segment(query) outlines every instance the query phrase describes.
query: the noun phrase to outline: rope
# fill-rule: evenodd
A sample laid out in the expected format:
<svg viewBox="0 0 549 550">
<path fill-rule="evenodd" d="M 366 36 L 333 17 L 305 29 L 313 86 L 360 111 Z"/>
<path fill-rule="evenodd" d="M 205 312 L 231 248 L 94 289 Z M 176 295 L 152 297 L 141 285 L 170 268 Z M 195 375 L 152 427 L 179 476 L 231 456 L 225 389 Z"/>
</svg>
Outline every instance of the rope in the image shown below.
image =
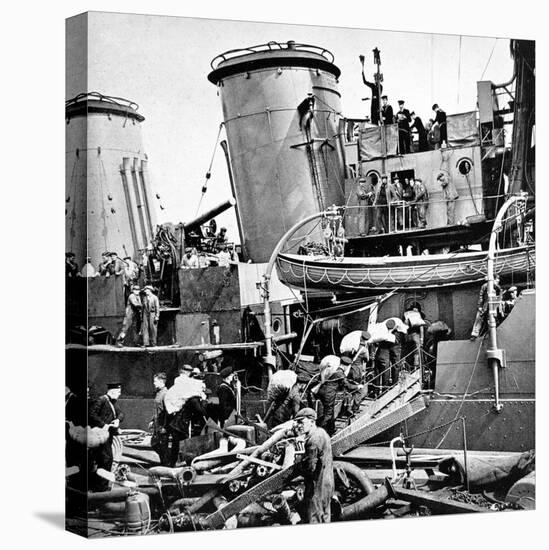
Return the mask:
<svg viewBox="0 0 549 550">
<path fill-rule="evenodd" d="M 460 34 L 459 39 L 459 44 L 458 61 L 458 65 L 457 86 L 457 104 L 459 107 L 460 89 L 460 85 L 461 63 L 461 59 L 462 41 L 462 37 Z"/>
<path fill-rule="evenodd" d="M 482 80 L 487 69 L 493 54 L 498 38 L 495 38 L 495 40 L 491 51 L 488 59 L 481 76 L 479 80 Z"/>
<path fill-rule="evenodd" d="M 197 216 L 199 211 L 200 211 L 200 207 L 204 197 L 207 190 L 207 185 L 209 180 L 211 176 L 211 172 L 212 168 L 219 142 L 220 135 L 223 127 L 224 123 L 219 124 L 219 128 L 208 169 L 208 170 L 205 176 L 205 180 L 202 188 L 202 192 L 196 212 L 195 217 Z"/>
<path fill-rule="evenodd" d="M 459 417 L 447 422 L 416 433 L 409 435 L 403 435 L 403 438 L 406 440 L 421 436 L 435 431 L 441 429 L 462 419 L 464 417 Z M 380 446 L 389 444 L 392 440 L 388 440 L 380 442 L 369 443 L 370 446 Z"/>
</svg>

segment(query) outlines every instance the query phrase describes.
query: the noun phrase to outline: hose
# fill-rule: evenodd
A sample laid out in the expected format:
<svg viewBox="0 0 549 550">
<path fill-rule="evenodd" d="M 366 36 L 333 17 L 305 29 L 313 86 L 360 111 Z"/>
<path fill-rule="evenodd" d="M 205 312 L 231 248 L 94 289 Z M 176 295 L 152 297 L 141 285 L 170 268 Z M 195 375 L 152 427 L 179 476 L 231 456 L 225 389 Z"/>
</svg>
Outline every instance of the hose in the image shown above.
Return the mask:
<svg viewBox="0 0 549 550">
<path fill-rule="evenodd" d="M 392 494 L 392 487 L 387 479 L 386 484 L 376 489 L 373 483 L 364 471 L 354 464 L 340 461 L 334 461 L 334 470 L 341 470 L 351 477 L 360 487 L 366 494 L 366 496 L 352 504 L 343 507 L 339 519 L 342 520 L 359 519 L 367 516 L 369 512 L 384 503 Z"/>
<path fill-rule="evenodd" d="M 354 464 L 347 462 L 339 461 L 335 461 L 333 464 L 334 471 L 340 470 L 349 476 L 353 478 L 364 492 L 368 495 L 375 491 L 375 486 L 365 472 L 360 468 Z"/>
<path fill-rule="evenodd" d="M 353 519 L 360 519 L 365 517 L 373 510 L 385 502 L 385 501 L 392 496 L 392 491 L 390 488 L 390 482 L 386 479 L 386 484 L 379 487 L 375 491 L 356 502 L 343 508 L 341 515 L 340 520 L 345 521 Z"/>
</svg>

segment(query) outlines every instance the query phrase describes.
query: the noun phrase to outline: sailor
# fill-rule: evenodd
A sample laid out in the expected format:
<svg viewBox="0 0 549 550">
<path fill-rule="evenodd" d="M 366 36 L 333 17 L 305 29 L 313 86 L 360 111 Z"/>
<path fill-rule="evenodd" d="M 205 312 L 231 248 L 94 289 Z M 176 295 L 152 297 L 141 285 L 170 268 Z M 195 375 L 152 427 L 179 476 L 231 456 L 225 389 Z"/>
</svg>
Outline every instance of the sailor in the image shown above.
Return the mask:
<svg viewBox="0 0 549 550">
<path fill-rule="evenodd" d="M 410 112 L 410 117 L 412 122 L 410 125 L 410 131 L 416 129 L 418 136 L 418 152 L 424 152 L 429 150 L 428 135 L 427 131 L 420 117 L 416 115 L 414 111 Z"/>
<path fill-rule="evenodd" d="M 87 256 L 89 257 L 86 257 L 86 262 L 81 269 L 79 273 L 79 276 L 87 278 L 97 276 L 98 274 L 91 262 L 91 257 Z"/>
<path fill-rule="evenodd" d="M 66 261 L 66 278 L 75 278 L 78 274 L 78 265 L 75 259 L 75 254 L 71 252 L 67 252 L 65 255 Z"/>
<path fill-rule="evenodd" d="M 264 420 L 269 428 L 279 425 L 293 418 L 302 405 L 301 395 L 299 390 L 300 386 L 298 382 L 298 378 L 294 371 L 287 369 L 281 369 L 274 373 L 269 381 L 267 407 L 268 412 Z"/>
<path fill-rule="evenodd" d="M 381 83 L 378 88 L 377 82 L 371 82 L 367 81 L 364 71 L 364 61 L 365 59 L 363 55 L 360 55 L 359 58 L 361 63 L 362 71 L 362 79 L 364 84 L 371 90 L 372 96 L 371 98 L 370 121 L 373 125 L 378 126 L 380 121 L 380 101 L 379 94 L 383 89 Z M 376 75 L 373 76 L 376 78 Z"/>
<path fill-rule="evenodd" d="M 230 267 L 232 260 L 231 254 L 227 251 L 227 245 L 223 243 L 223 244 L 218 245 L 217 249 L 218 251 L 216 255 L 218 262 L 219 267 Z"/>
<path fill-rule="evenodd" d="M 421 178 L 415 178 L 413 187 L 414 195 L 414 207 L 413 218 L 415 218 L 415 225 L 419 228 L 425 228 L 427 224 L 426 219 L 426 213 L 428 206 L 428 202 L 429 198 L 427 189 Z"/>
<path fill-rule="evenodd" d="M 392 106 L 388 104 L 388 98 L 385 94 L 380 98 L 382 99 L 381 120 L 382 125 L 388 125 L 393 124 L 394 120 Z"/>
<path fill-rule="evenodd" d="M 382 393 L 397 380 L 393 380 L 392 373 L 393 369 L 391 363 L 391 349 L 397 340 L 393 333 L 397 325 L 393 319 L 389 319 L 384 322 L 391 337 L 377 342 L 377 351 L 375 355 L 375 373 L 377 380 L 377 384 L 379 387 L 379 393 Z"/>
<path fill-rule="evenodd" d="M 148 428 L 152 431 L 151 446 L 158 454 L 162 465 L 170 465 L 168 425 L 168 416 L 164 400 L 167 391 L 166 384 L 167 375 L 163 372 L 158 372 L 153 377 L 153 384 L 155 389 L 154 406 L 154 413 Z"/>
<path fill-rule="evenodd" d="M 196 249 L 188 247 L 183 258 L 181 262 L 181 269 L 194 269 L 199 267 L 199 262 L 197 253 Z"/>
<path fill-rule="evenodd" d="M 109 257 L 110 261 L 107 268 L 109 275 L 113 276 L 124 276 L 125 272 L 125 264 L 118 256 L 117 252 L 110 252 Z"/>
<path fill-rule="evenodd" d="M 446 114 L 436 103 L 432 105 L 432 109 L 436 114 L 434 121 L 434 125 L 438 127 L 440 131 L 440 141 L 443 148 L 447 146 L 447 119 Z"/>
<path fill-rule="evenodd" d="M 333 461 L 330 438 L 324 429 L 316 425 L 316 412 L 310 408 L 304 408 L 297 412 L 295 419 L 297 426 L 297 430 L 305 436 L 305 451 L 301 460 L 297 463 L 295 468 L 297 473 L 303 476 L 305 483 L 304 497 L 300 513 L 303 523 L 329 523 L 331 502 L 334 492 Z"/>
<path fill-rule="evenodd" d="M 234 387 L 234 379 L 235 375 L 231 366 L 222 369 L 219 374 L 222 380 L 221 384 L 217 387 L 217 393 L 219 401 L 218 417 L 219 417 L 220 426 L 223 427 L 227 421 L 236 411 L 236 393 Z"/>
<path fill-rule="evenodd" d="M 139 266 L 130 256 L 126 256 L 123 260 L 124 264 L 124 275 L 127 282 L 131 284 L 136 283 L 139 275 Z"/>
<path fill-rule="evenodd" d="M 317 399 L 322 403 L 322 414 L 317 423 L 331 436 L 335 431 L 335 406 L 337 393 L 345 388 L 345 375 L 342 369 L 338 366 L 335 372 L 330 368 L 326 368 L 325 376 L 316 394 Z"/>
<path fill-rule="evenodd" d="M 387 180 L 388 180 L 387 176 L 382 176 L 381 181 L 376 187 L 376 190 L 374 198 L 374 202 L 376 213 L 376 227 L 378 233 L 388 233 L 388 193 L 389 193 Z"/>
<path fill-rule="evenodd" d="M 388 186 L 389 204 L 391 209 L 391 213 L 392 225 L 396 230 L 402 229 L 402 213 L 402 195 L 403 189 L 400 183 L 398 176 L 395 176 L 392 183 Z"/>
<path fill-rule="evenodd" d="M 443 198 L 446 202 L 447 218 L 447 225 L 453 225 L 456 223 L 455 218 L 455 210 L 456 200 L 458 199 L 459 195 L 456 188 L 451 179 L 450 175 L 446 171 L 442 171 L 437 175 L 437 180 L 442 187 L 443 194 Z"/>
<path fill-rule="evenodd" d="M 403 319 L 408 328 L 408 332 L 406 338 L 406 344 L 405 355 L 409 364 L 415 369 L 421 365 L 421 352 L 424 341 L 424 328 L 426 324 L 425 317 L 422 311 L 421 305 L 417 302 L 412 302 L 404 313 Z"/>
<path fill-rule="evenodd" d="M 473 341 L 484 331 L 486 327 L 489 304 L 488 287 L 488 282 L 486 281 L 481 287 L 479 293 L 477 304 L 477 310 L 474 323 L 472 330 L 470 339 Z M 494 289 L 497 301 L 499 302 L 501 293 L 501 288 L 499 284 L 500 280 L 499 275 L 494 275 Z"/>
<path fill-rule="evenodd" d="M 157 330 L 160 312 L 160 306 L 158 297 L 153 293 L 154 289 L 152 286 L 148 285 L 144 287 L 144 295 L 142 299 L 142 325 L 141 329 L 142 341 L 144 346 L 157 346 Z"/>
<path fill-rule="evenodd" d="M 357 222 L 357 231 L 359 235 L 367 235 L 369 230 L 370 222 L 369 210 L 370 200 L 369 189 L 370 185 L 367 179 L 363 177 L 358 178 L 356 194 L 359 208 Z"/>
<path fill-rule="evenodd" d="M 399 109 L 396 114 L 396 119 L 398 124 L 399 146 L 399 154 L 406 154 L 410 153 L 410 125 L 411 119 L 409 110 L 404 107 L 404 100 L 398 100 Z"/>
<path fill-rule="evenodd" d="M 197 435 L 192 431 L 193 421 L 198 413 L 202 426 L 205 424 L 205 411 L 201 403 L 206 397 L 204 392 L 205 386 L 201 380 L 190 378 L 193 370 L 192 365 L 184 364 L 178 367 L 179 376 L 175 378 L 173 386 L 168 389 L 164 398 L 164 402 L 168 418 L 168 432 L 171 439 L 170 465 L 175 466 L 178 460 L 180 442 L 192 435 Z"/>
<path fill-rule="evenodd" d="M 109 270 L 108 268 L 111 262 L 109 254 L 109 252 L 105 251 L 107 252 L 102 253 L 100 262 L 98 268 L 99 275 L 108 277 L 109 275 Z"/>
<path fill-rule="evenodd" d="M 215 245 L 218 246 L 222 244 L 226 244 L 228 239 L 227 238 L 227 228 L 223 227 L 221 227 L 219 233 L 216 235 L 215 240 Z"/>
<path fill-rule="evenodd" d="M 364 393 L 364 384 L 362 383 L 365 373 L 364 365 L 361 357 L 358 357 L 354 360 L 347 356 L 342 356 L 341 361 L 342 369 L 345 376 L 344 386 L 348 393 L 346 397 L 347 405 L 350 415 L 359 412 L 360 404 L 365 396 Z"/>
<path fill-rule="evenodd" d="M 407 227 L 408 229 L 412 227 L 412 217 L 411 212 L 414 200 L 414 190 L 409 178 L 405 177 L 402 187 L 402 199 L 405 203 L 404 221 L 403 221 L 405 230 Z"/>
<path fill-rule="evenodd" d="M 391 367 L 390 375 L 392 383 L 394 383 L 398 380 L 401 368 L 401 363 L 402 349 L 405 343 L 406 334 L 408 333 L 408 327 L 402 320 L 397 317 L 391 317 L 385 321 L 387 325 L 388 322 L 394 323 L 394 329 L 391 330 L 395 338 L 395 342 L 389 344 L 389 360 Z"/>
<path fill-rule="evenodd" d="M 124 418 L 124 414 L 121 410 L 118 403 L 121 393 L 121 383 L 117 382 L 107 384 L 107 393 L 92 402 L 89 411 L 89 426 L 102 428 L 108 425 L 109 436 L 107 440 L 102 444 L 92 449 L 91 457 L 97 467 L 105 470 L 111 472 L 113 464 L 113 440 L 119 433 L 119 426 Z M 96 475 L 94 482 L 95 491 L 106 491 L 109 487 L 109 481 Z"/>
<path fill-rule="evenodd" d="M 516 303 L 518 296 L 518 290 L 516 286 L 512 286 L 508 288 L 505 295 L 505 299 L 502 304 L 502 311 L 503 317 L 506 317 L 511 311 L 514 307 Z"/>
<path fill-rule="evenodd" d="M 440 127 L 434 123 L 434 119 L 430 118 L 426 124 L 425 128 L 427 132 L 427 138 L 429 146 L 429 149 L 433 149 L 436 150 L 440 149 Z"/>
<path fill-rule="evenodd" d="M 123 322 L 121 330 L 117 339 L 116 345 L 119 347 L 124 347 L 124 340 L 129 330 L 134 327 L 136 335 L 140 333 L 142 317 L 142 304 L 140 294 L 140 289 L 138 285 L 133 285 L 131 289 L 131 293 L 128 298 Z"/>
</svg>

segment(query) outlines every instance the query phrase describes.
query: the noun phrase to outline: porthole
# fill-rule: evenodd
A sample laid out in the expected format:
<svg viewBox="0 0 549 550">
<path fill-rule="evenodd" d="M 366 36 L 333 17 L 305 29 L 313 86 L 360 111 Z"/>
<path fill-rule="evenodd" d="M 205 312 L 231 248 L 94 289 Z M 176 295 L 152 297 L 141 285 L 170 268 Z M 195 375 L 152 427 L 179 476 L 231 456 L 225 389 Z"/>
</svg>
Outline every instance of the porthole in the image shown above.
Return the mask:
<svg viewBox="0 0 549 550">
<path fill-rule="evenodd" d="M 458 170 L 461 174 L 465 176 L 469 174 L 472 168 L 472 161 L 467 158 L 463 158 L 458 161 L 457 166 Z"/>
<path fill-rule="evenodd" d="M 282 324 L 281 320 L 277 318 L 276 320 L 275 318 L 272 325 L 272 329 L 274 333 L 278 333 L 281 331 L 282 325 Z"/>
</svg>

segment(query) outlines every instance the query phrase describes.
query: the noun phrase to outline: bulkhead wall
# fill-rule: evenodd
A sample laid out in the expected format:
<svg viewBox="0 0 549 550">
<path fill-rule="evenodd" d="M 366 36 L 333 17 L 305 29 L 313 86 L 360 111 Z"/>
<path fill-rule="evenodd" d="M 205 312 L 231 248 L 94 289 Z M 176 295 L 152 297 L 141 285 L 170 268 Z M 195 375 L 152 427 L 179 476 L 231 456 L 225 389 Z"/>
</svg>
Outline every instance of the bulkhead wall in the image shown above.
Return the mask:
<svg viewBox="0 0 549 550">
<path fill-rule="evenodd" d="M 337 89 L 337 77 L 339 71 L 335 66 L 325 63 L 326 67 L 315 67 L 318 57 L 293 59 L 294 52 L 285 50 L 247 56 L 247 63 L 239 65 L 243 68 L 225 67 L 229 72 L 217 80 L 210 75 L 210 80 L 216 81 L 221 99 L 240 216 L 242 221 L 242 238 L 247 257 L 255 262 L 268 261 L 270 254 L 281 237 L 289 228 L 304 217 L 335 204 L 344 204 L 344 161 L 338 138 L 338 128 L 341 115 L 340 95 Z M 300 121 L 298 107 L 309 94 L 313 94 L 315 102 L 309 137 Z M 310 137 L 312 153 L 308 153 L 306 143 Z M 269 56 L 279 56 L 278 66 Z"/>
<path fill-rule="evenodd" d="M 84 264 L 86 256 L 90 256 L 92 264 L 97 266 L 104 251 L 115 251 L 121 256 L 137 257 L 139 250 L 145 248 L 151 240 L 156 222 L 156 212 L 150 185 L 146 155 L 144 150 L 140 123 L 144 119 L 133 110 L 119 108 L 101 101 L 86 101 L 84 105 L 74 104 L 67 108 L 66 145 L 66 249 L 75 253 L 78 264 Z"/>
</svg>

